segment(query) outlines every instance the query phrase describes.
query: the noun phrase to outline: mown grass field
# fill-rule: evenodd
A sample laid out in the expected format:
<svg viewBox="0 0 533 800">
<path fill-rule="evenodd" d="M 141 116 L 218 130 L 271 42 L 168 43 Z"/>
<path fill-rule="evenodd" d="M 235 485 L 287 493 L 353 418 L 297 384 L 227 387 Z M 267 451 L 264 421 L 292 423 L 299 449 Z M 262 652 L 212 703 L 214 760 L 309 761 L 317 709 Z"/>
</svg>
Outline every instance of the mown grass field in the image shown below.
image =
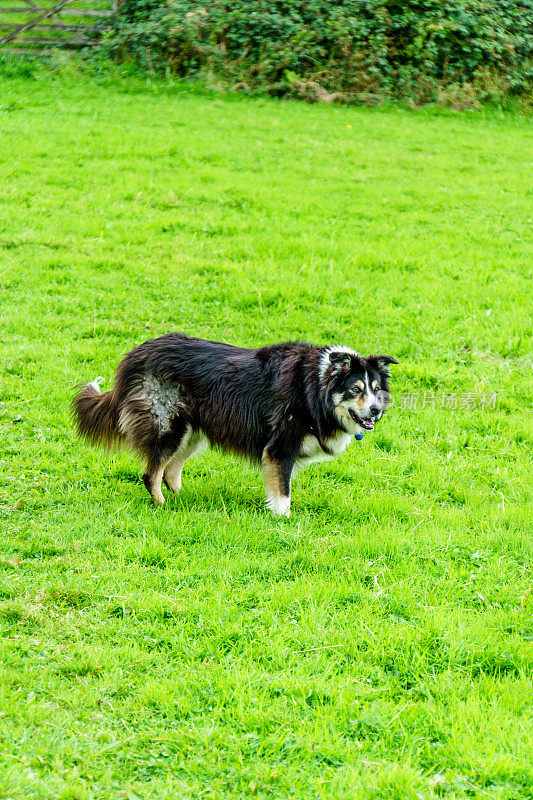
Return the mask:
<svg viewBox="0 0 533 800">
<path fill-rule="evenodd" d="M 226 798 L 474 798 L 512 800 L 532 797 L 531 659 L 533 638 L 528 483 L 531 452 L 530 401 L 531 128 L 527 118 L 496 113 L 462 114 L 326 107 L 200 94 L 132 79 L 116 83 L 67 73 L 3 80 L 0 86 L 1 462 L 0 622 L 1 628 L 0 797 L 75 800 Z M 397 401 L 377 430 L 336 461 L 311 467 L 294 483 L 292 519 L 280 521 L 264 512 L 260 476 L 231 457 L 211 451 L 186 465 L 182 495 L 155 509 L 140 482 L 141 465 L 129 454 L 94 451 L 76 439 L 67 411 L 74 383 L 103 375 L 108 388 L 118 360 L 135 344 L 171 329 L 252 346 L 295 337 L 397 356 L 393 388 Z"/>
</svg>

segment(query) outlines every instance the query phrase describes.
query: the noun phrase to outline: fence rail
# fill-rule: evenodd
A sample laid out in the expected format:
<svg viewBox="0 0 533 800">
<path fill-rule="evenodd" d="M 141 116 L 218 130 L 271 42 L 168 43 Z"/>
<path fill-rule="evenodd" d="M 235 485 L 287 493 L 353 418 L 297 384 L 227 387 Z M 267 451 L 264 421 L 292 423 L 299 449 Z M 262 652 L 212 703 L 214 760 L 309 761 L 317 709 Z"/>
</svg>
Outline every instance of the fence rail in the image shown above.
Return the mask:
<svg viewBox="0 0 533 800">
<path fill-rule="evenodd" d="M 49 53 L 51 48 L 75 48 L 98 45 L 103 30 L 108 27 L 116 9 L 117 0 L 59 0 L 42 0 L 38 3 L 33 0 L 18 0 L 18 4 L 13 4 L 13 0 L 0 0 L 0 52 L 39 53 Z"/>
</svg>

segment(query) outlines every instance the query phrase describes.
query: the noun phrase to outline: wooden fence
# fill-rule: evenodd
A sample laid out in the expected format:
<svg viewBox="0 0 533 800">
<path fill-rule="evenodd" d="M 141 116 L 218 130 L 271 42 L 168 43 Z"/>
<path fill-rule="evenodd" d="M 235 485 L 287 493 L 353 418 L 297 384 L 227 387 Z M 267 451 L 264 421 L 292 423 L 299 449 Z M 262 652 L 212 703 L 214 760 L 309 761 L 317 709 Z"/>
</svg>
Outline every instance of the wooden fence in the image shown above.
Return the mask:
<svg viewBox="0 0 533 800">
<path fill-rule="evenodd" d="M 57 47 L 64 48 L 76 48 L 96 45 L 116 10 L 116 0 L 39 0 L 0 0 L 0 53 L 4 51 L 32 54 L 49 53 Z"/>
</svg>

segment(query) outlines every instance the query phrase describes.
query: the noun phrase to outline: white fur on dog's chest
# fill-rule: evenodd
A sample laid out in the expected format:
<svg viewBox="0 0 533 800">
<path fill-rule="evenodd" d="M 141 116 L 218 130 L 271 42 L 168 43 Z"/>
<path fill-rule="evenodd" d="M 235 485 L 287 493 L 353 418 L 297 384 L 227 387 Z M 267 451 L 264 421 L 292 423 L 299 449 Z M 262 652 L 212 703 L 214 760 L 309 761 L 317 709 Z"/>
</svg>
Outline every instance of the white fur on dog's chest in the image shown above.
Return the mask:
<svg viewBox="0 0 533 800">
<path fill-rule="evenodd" d="M 302 468 L 318 461 L 328 460 L 344 452 L 352 439 L 351 435 L 345 432 L 340 431 L 334 436 L 324 439 L 324 445 L 331 453 L 325 452 L 316 437 L 312 435 L 308 435 L 304 437 L 297 460 L 295 465 L 297 469 Z"/>
</svg>

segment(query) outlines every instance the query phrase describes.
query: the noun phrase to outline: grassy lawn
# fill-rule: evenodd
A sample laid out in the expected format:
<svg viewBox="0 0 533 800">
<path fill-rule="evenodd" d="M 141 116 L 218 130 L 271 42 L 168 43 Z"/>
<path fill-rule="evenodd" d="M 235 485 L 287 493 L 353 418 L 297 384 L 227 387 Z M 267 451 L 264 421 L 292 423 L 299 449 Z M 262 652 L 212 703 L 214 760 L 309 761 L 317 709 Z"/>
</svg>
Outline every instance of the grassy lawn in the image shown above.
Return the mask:
<svg viewBox="0 0 533 800">
<path fill-rule="evenodd" d="M 0 627 L 1 631 L 0 798 L 60 800 L 223 798 L 473 798 L 517 800 L 532 794 L 531 694 L 533 637 L 528 496 L 531 314 L 527 302 L 531 261 L 531 127 L 526 118 L 492 112 L 484 115 L 329 107 L 193 93 L 131 79 L 115 84 L 63 72 L 63 76 L 2 80 L 0 87 L 1 458 Z M 394 405 L 378 428 L 334 462 L 310 467 L 294 483 L 292 519 L 280 521 L 264 512 L 260 476 L 236 459 L 211 451 L 186 464 L 183 493 L 155 509 L 140 481 L 141 466 L 129 452 L 101 453 L 76 440 L 67 410 L 74 383 L 103 375 L 108 389 L 117 362 L 133 345 L 173 329 L 248 346 L 295 338 L 395 355 Z"/>
</svg>

